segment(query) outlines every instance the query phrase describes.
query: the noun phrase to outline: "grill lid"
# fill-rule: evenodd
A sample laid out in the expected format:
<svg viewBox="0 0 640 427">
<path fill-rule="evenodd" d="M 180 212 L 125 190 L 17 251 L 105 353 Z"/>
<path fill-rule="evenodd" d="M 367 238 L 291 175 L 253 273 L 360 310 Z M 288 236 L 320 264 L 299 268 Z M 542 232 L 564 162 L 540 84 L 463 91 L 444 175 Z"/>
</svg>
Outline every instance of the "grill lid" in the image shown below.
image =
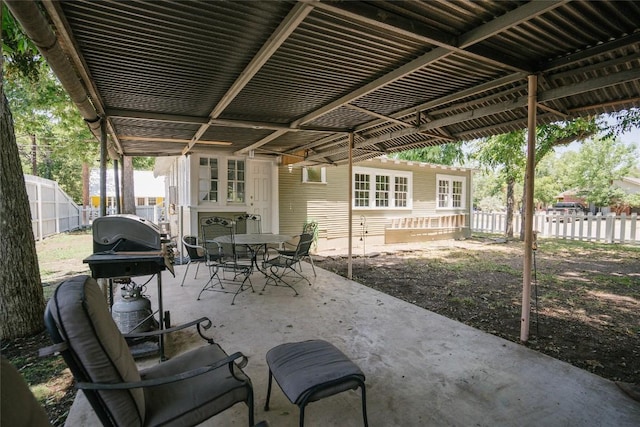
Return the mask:
<svg viewBox="0 0 640 427">
<path fill-rule="evenodd" d="M 93 247 L 94 253 L 108 251 L 120 252 L 125 251 L 150 251 L 162 249 L 162 237 L 160 229 L 157 225 L 143 218 L 129 214 L 120 214 L 100 217 L 94 220 L 92 225 L 93 233 Z"/>
</svg>

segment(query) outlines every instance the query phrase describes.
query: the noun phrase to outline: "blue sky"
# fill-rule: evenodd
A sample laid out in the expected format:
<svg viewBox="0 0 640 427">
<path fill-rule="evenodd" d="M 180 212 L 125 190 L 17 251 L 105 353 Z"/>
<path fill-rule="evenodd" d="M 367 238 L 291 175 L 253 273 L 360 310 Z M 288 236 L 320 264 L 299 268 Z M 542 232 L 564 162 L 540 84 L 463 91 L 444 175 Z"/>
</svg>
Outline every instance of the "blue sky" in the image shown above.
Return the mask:
<svg viewBox="0 0 640 427">
<path fill-rule="evenodd" d="M 640 128 L 634 128 L 631 132 L 624 134 L 620 135 L 620 140 L 625 143 L 630 144 L 635 142 L 636 146 L 640 146 Z"/>
</svg>

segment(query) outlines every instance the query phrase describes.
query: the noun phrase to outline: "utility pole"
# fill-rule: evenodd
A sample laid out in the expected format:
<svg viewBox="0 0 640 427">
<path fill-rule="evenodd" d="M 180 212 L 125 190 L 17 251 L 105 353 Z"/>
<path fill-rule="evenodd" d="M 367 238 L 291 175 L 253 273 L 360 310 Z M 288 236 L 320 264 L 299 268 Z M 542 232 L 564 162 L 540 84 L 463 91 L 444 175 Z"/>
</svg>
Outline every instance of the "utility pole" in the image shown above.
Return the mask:
<svg viewBox="0 0 640 427">
<path fill-rule="evenodd" d="M 32 174 L 37 177 L 37 148 L 36 137 L 35 133 L 30 135 L 31 139 L 31 156 L 32 170 Z"/>
</svg>

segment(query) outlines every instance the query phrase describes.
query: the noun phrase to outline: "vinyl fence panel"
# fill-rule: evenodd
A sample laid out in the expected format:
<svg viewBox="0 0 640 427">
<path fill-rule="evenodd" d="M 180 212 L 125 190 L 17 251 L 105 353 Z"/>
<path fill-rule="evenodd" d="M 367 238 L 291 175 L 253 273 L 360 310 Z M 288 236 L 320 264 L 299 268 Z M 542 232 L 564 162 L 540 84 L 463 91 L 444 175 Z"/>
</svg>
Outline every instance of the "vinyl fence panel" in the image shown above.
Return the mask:
<svg viewBox="0 0 640 427">
<path fill-rule="evenodd" d="M 46 237 L 59 233 L 78 229 L 82 226 L 81 215 L 82 209 L 59 187 L 57 182 L 50 180 L 30 175 L 24 175 L 26 188 L 29 200 L 31 211 L 32 229 L 36 240 L 41 240 Z"/>
<path fill-rule="evenodd" d="M 539 237 L 543 237 L 609 243 L 640 244 L 640 227 L 638 214 L 624 215 L 607 214 L 587 215 L 578 214 L 566 215 L 548 215 L 544 213 L 536 213 L 534 217 L 533 226 Z M 471 231 L 493 233 L 505 233 L 506 213 L 495 213 L 473 212 L 471 220 Z M 514 234 L 518 236 L 521 226 L 521 216 L 517 213 L 514 217 Z"/>
</svg>

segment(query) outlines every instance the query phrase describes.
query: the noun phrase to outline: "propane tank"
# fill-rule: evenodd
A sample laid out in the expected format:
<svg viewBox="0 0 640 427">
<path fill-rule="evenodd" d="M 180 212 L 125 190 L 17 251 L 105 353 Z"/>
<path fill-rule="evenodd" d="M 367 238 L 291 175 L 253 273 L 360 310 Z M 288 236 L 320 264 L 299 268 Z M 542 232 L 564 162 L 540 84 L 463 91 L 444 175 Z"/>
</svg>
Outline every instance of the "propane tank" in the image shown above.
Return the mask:
<svg viewBox="0 0 640 427">
<path fill-rule="evenodd" d="M 155 329 L 156 322 L 152 313 L 150 300 L 142 295 L 142 288 L 136 285 L 132 282 L 133 286 L 127 286 L 123 287 L 122 298 L 115 302 L 112 307 L 112 316 L 118 328 L 123 334 L 145 332 Z"/>
</svg>

